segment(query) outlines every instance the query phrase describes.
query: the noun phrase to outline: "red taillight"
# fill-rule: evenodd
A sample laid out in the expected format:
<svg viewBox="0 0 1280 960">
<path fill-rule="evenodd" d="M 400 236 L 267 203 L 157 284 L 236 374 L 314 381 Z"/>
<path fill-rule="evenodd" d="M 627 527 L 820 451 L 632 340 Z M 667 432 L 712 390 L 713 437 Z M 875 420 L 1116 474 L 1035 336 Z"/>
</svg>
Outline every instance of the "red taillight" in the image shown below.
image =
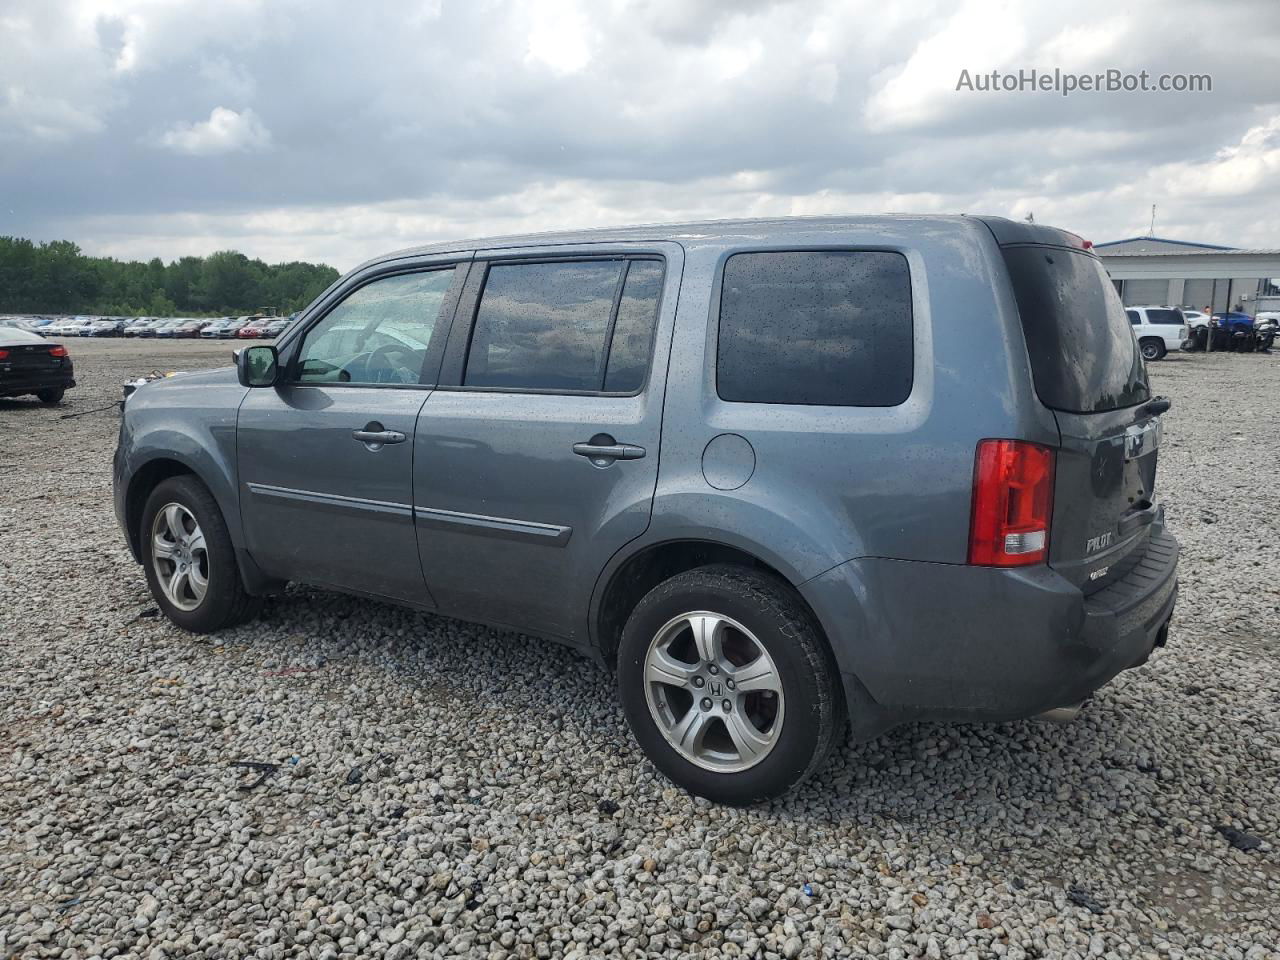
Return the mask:
<svg viewBox="0 0 1280 960">
<path fill-rule="evenodd" d="M 1047 559 L 1054 473 L 1054 452 L 1048 448 L 1031 442 L 1008 440 L 982 440 L 976 450 L 969 550 L 969 564 L 1006 567 L 1042 563 Z"/>
<path fill-rule="evenodd" d="M 9 355 L 8 351 L 0 348 L 0 360 L 7 359 Z"/>
<path fill-rule="evenodd" d="M 66 347 L 62 345 L 54 345 L 49 350 L 49 355 L 53 357 L 65 357 L 69 355 L 69 353 Z"/>
</svg>

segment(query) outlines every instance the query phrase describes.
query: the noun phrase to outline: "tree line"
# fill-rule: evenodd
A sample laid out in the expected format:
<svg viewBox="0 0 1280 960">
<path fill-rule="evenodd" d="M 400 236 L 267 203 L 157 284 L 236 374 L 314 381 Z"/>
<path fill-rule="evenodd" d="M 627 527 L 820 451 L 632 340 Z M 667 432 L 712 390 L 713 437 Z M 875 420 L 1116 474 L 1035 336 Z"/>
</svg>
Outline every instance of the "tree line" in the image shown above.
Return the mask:
<svg viewBox="0 0 1280 960">
<path fill-rule="evenodd" d="M 158 257 L 145 262 L 86 256 L 73 241 L 34 242 L 24 238 L 0 236 L 0 313 L 55 314 L 82 314 L 112 316 L 166 316 L 239 315 L 274 306 L 283 315 L 304 307 L 340 275 L 330 266 L 297 261 L 271 265 L 235 251 L 220 251 L 205 257 L 185 256 L 166 264 Z"/>
</svg>

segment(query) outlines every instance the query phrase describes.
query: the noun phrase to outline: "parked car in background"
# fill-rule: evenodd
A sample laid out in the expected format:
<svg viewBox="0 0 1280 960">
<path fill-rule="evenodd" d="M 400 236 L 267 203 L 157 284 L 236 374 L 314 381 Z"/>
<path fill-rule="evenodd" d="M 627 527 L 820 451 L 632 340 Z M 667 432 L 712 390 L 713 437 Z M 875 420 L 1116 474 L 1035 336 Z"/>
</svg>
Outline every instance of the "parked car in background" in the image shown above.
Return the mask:
<svg viewBox="0 0 1280 960">
<path fill-rule="evenodd" d="M 259 318 L 246 322 L 237 332 L 237 338 L 246 339 L 258 339 L 263 338 L 266 334 L 266 328 L 271 319 L 268 318 Z"/>
<path fill-rule="evenodd" d="M 74 337 L 83 336 L 88 327 L 92 324 L 93 319 L 85 317 L 72 317 L 61 324 L 57 326 L 59 336 L 64 337 Z"/>
<path fill-rule="evenodd" d="M 173 335 L 176 338 L 198 338 L 202 330 L 212 321 L 200 319 L 190 319 L 184 321 L 175 328 Z"/>
<path fill-rule="evenodd" d="M 54 318 L 28 315 L 8 315 L 0 317 L 0 326 L 8 326 L 31 330 L 41 329 L 52 323 Z"/>
<path fill-rule="evenodd" d="M 228 318 L 217 319 L 209 323 L 200 330 L 200 338 L 217 338 L 224 327 L 228 324 L 234 322 L 234 318 L 226 317 Z"/>
<path fill-rule="evenodd" d="M 62 400 L 65 390 L 75 386 L 73 365 L 67 347 L 53 343 L 36 333 L 15 327 L 0 327 L 0 397 L 10 397 L 34 394 L 44 404 L 56 404 Z"/>
<path fill-rule="evenodd" d="M 913 216 L 776 219 L 536 235 L 496 244 L 439 245 L 369 262 L 330 288 L 279 344 L 245 343 L 233 369 L 187 373 L 140 386 L 125 402 L 113 476 L 117 517 L 160 610 L 179 627 L 207 633 L 245 620 L 289 581 L 324 585 L 563 641 L 616 666 L 616 696 L 642 749 L 672 781 L 716 801 L 743 805 L 782 793 L 818 769 L 850 723 L 859 742 L 909 720 L 1071 717 L 1086 697 L 1165 643 L 1176 598 L 1178 549 L 1155 490 L 1164 399 L 1154 397 L 1122 304 L 1098 257 L 1075 234 L 998 218 Z"/>
<path fill-rule="evenodd" d="M 172 318 L 163 321 L 156 326 L 156 336 L 160 338 L 172 338 L 176 336 L 176 331 L 185 321 L 181 318 Z"/>
<path fill-rule="evenodd" d="M 227 322 L 224 326 L 220 328 L 217 334 L 218 338 L 228 339 L 235 338 L 243 327 L 250 323 L 252 318 L 241 317 Z"/>
<path fill-rule="evenodd" d="M 123 332 L 125 337 L 138 337 L 142 335 L 143 330 L 150 328 L 154 322 L 151 318 L 137 318 L 127 324 Z"/>
<path fill-rule="evenodd" d="M 265 325 L 263 336 L 266 338 L 274 339 L 283 335 L 289 328 L 293 322 L 291 318 L 271 320 Z"/>
<path fill-rule="evenodd" d="M 1133 306 L 1126 308 L 1125 312 L 1137 339 L 1143 358 L 1149 362 L 1162 359 L 1169 350 L 1179 350 L 1183 341 L 1189 336 L 1184 315 L 1179 308 L 1164 306 Z"/>
<path fill-rule="evenodd" d="M 102 318 L 88 325 L 86 329 L 88 336 L 99 337 L 117 337 L 122 335 L 128 321 L 123 318 Z"/>
<path fill-rule="evenodd" d="M 1207 325 L 1209 319 L 1209 315 L 1201 311 L 1182 308 L 1182 312 L 1188 328 L 1192 328 Z"/>
<path fill-rule="evenodd" d="M 1214 313 L 1211 318 L 1211 322 L 1221 333 L 1226 349 L 1245 352 L 1251 352 L 1256 347 L 1254 317 L 1244 312 L 1227 311 L 1220 313 Z M 1218 339 L 1215 335 L 1215 349 L 1218 349 Z"/>
</svg>

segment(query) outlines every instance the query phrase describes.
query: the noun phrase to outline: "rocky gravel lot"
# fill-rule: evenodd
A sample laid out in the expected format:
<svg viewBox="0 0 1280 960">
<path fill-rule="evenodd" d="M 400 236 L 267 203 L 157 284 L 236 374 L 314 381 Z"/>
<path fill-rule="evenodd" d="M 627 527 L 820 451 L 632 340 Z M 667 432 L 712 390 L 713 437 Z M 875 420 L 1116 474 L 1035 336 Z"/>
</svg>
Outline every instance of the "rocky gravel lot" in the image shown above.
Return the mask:
<svg viewBox="0 0 1280 960">
<path fill-rule="evenodd" d="M 81 384 L 60 409 L 0 400 L 0 957 L 557 957 L 568 956 L 1280 958 L 1280 418 L 1280 358 L 1262 355 L 1175 356 L 1152 366 L 1157 390 L 1171 397 L 1158 489 L 1184 547 L 1181 600 L 1168 648 L 1103 690 L 1074 724 L 915 725 L 840 751 L 826 770 L 787 800 L 743 812 L 694 801 L 659 777 L 631 741 L 606 672 L 570 652 L 523 637 L 303 588 L 270 602 L 262 621 L 209 639 L 183 634 L 160 618 L 119 536 L 109 501 L 115 414 L 59 417 L 112 402 L 125 378 L 148 370 L 224 364 L 229 344 L 70 341 Z"/>
</svg>

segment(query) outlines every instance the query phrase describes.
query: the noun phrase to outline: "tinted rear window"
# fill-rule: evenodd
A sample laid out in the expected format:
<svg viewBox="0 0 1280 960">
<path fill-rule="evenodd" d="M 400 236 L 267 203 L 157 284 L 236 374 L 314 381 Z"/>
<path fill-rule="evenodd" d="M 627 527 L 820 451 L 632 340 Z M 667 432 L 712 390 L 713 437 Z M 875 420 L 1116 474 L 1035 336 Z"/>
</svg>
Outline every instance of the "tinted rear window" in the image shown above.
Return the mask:
<svg viewBox="0 0 1280 960">
<path fill-rule="evenodd" d="M 663 280 L 663 264 L 656 261 L 633 261 L 629 265 L 617 311 L 609 350 L 604 386 L 605 392 L 631 392 L 641 389 L 647 373 Z"/>
<path fill-rule="evenodd" d="M 634 393 L 642 388 L 647 377 L 664 273 L 661 260 L 612 260 L 495 264 L 489 269 L 476 317 L 464 374 L 465 386 L 554 391 Z"/>
<path fill-rule="evenodd" d="M 906 259 L 898 253 L 874 251 L 744 253 L 729 257 L 724 268 L 717 356 L 717 389 L 722 400 L 782 404 L 853 406 L 893 406 L 906 400 L 911 390 L 913 371 L 911 291 Z"/>
<path fill-rule="evenodd" d="M 607 336 L 617 288 L 625 264 L 621 261 L 585 261 L 496 265 L 490 268 L 477 314 L 464 376 L 465 385 L 582 391 L 599 390 L 603 377 Z"/>
<path fill-rule="evenodd" d="M 1099 261 L 1091 255 L 1055 247 L 1021 246 L 1002 249 L 1011 277 L 1029 354 L 1037 393 L 1045 406 L 1069 412 L 1093 413 L 1135 405 L 1150 398 L 1145 371 L 1133 332 L 1120 300 Z"/>
<path fill-rule="evenodd" d="M 1172 309 L 1147 309 L 1147 319 L 1150 324 L 1171 325 L 1176 325 L 1181 326 L 1184 322 L 1184 318 L 1180 311 Z"/>
</svg>

